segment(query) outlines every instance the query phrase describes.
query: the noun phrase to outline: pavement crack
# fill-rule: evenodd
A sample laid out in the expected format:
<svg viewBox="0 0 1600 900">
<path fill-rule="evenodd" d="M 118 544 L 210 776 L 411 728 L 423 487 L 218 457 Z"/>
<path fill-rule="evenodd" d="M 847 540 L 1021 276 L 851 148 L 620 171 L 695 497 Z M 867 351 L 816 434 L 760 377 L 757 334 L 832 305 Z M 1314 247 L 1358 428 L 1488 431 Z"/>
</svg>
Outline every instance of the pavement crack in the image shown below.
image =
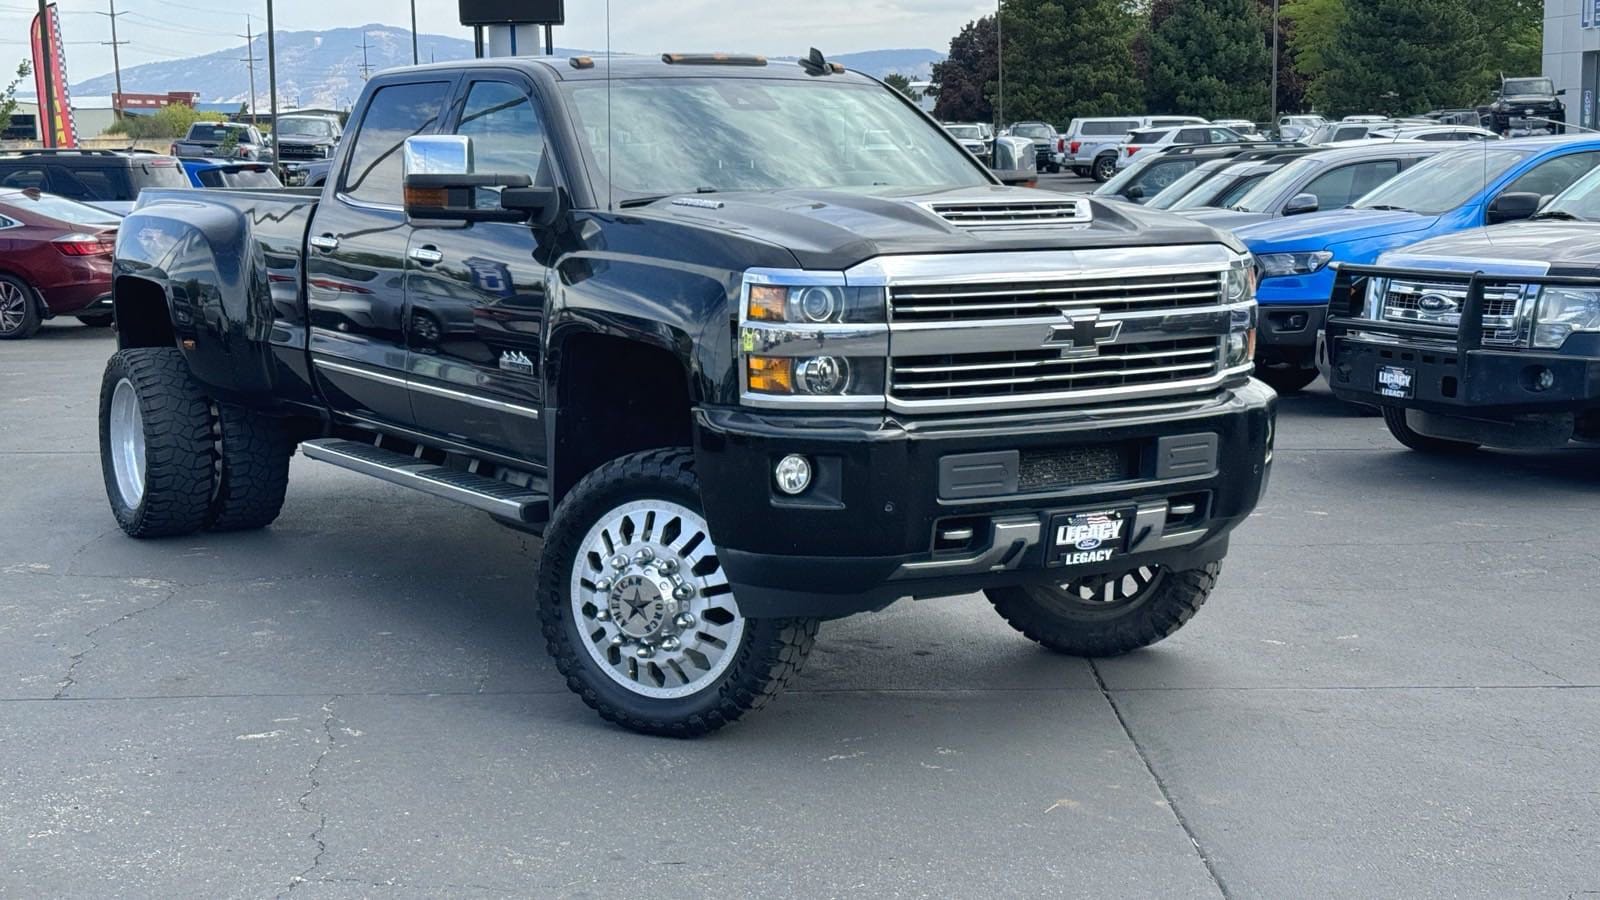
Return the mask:
<svg viewBox="0 0 1600 900">
<path fill-rule="evenodd" d="M 58 683 L 58 689 L 50 699 L 59 700 L 68 699 L 65 694 L 76 685 L 76 671 L 90 652 L 98 649 L 99 645 L 96 635 L 109 628 L 126 622 L 136 617 L 163 607 L 175 598 L 179 589 L 177 585 L 169 583 L 166 595 L 154 603 L 128 612 L 110 621 L 96 626 L 82 635 L 89 644 L 69 657 L 69 665 L 63 677 Z"/>
<path fill-rule="evenodd" d="M 1108 688 L 1094 660 L 1089 658 L 1088 663 L 1102 696 L 1108 704 L 1123 731 L 1157 788 L 1177 823 L 1188 838 L 1218 893 L 1225 900 L 1231 896 L 1216 867 L 1195 833 L 1161 775 L 1157 772 L 1148 754 L 1132 730 L 1118 703 Z"/>
<path fill-rule="evenodd" d="M 323 717 L 324 746 L 312 763 L 307 773 L 308 787 L 297 800 L 297 805 L 304 814 L 317 816 L 317 824 L 307 836 L 316 848 L 311 864 L 291 878 L 287 891 L 282 896 L 292 894 L 301 885 L 311 880 L 324 880 L 310 877 L 321 864 L 328 847 L 323 837 L 327 822 L 326 812 L 317 812 L 313 807 L 311 801 L 312 796 L 322 784 L 319 777 L 324 761 L 336 746 L 334 723 L 337 719 L 334 708 L 341 695 L 333 695 L 322 705 Z"/>
</svg>

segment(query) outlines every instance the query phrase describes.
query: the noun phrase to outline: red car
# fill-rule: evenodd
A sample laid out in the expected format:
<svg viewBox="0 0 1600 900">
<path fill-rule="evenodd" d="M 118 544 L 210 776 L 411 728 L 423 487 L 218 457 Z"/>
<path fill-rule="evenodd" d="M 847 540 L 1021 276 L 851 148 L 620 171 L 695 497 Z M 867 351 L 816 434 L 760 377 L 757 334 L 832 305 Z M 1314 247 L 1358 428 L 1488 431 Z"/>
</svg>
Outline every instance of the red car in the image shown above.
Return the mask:
<svg viewBox="0 0 1600 900">
<path fill-rule="evenodd" d="M 58 316 L 75 316 L 89 326 L 107 326 L 113 321 L 110 298 L 114 244 L 120 219 L 113 213 L 35 190 L 0 191 L 0 339 L 19 339 L 31 336 L 43 320 Z"/>
</svg>

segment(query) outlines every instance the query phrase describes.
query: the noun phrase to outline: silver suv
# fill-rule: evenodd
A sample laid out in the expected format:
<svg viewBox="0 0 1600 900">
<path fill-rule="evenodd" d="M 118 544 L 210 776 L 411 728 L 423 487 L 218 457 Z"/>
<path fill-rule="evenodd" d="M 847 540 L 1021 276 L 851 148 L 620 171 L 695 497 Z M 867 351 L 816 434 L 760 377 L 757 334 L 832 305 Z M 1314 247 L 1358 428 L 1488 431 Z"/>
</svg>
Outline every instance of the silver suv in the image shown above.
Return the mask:
<svg viewBox="0 0 1600 900">
<path fill-rule="evenodd" d="M 1122 117 L 1081 118 L 1072 120 L 1063 136 L 1062 165 L 1081 177 L 1091 176 L 1098 182 L 1107 181 L 1115 174 L 1117 159 L 1121 152 L 1121 146 L 1128 134 L 1139 130 L 1205 123 L 1204 119 L 1185 116 L 1128 116 Z"/>
</svg>

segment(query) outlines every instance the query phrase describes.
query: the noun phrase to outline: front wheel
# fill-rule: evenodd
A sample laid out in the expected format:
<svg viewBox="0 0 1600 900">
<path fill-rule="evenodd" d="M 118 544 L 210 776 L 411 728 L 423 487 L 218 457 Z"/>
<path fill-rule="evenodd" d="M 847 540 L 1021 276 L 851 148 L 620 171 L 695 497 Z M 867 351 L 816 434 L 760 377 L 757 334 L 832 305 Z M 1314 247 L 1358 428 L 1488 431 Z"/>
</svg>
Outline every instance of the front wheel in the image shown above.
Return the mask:
<svg viewBox="0 0 1600 900">
<path fill-rule="evenodd" d="M 701 510 L 699 485 L 689 449 L 667 449 L 636 454 L 613 461 L 586 476 L 559 505 L 547 533 L 539 580 L 540 615 L 549 650 L 569 687 L 604 718 L 640 733 L 685 737 L 705 735 L 770 702 L 798 671 L 812 646 L 817 629 L 816 619 L 748 619 L 742 614 L 722 566 Z"/>
<path fill-rule="evenodd" d="M 41 323 L 40 310 L 32 287 L 22 280 L 10 275 L 0 275 L 0 340 L 13 339 L 25 339 L 37 332 Z"/>
<path fill-rule="evenodd" d="M 1407 448 L 1419 452 L 1437 454 L 1454 454 L 1469 453 L 1479 448 L 1479 444 L 1432 437 L 1422 434 L 1411 427 L 1407 421 L 1405 408 L 1382 406 L 1383 421 L 1393 437 Z"/>
<path fill-rule="evenodd" d="M 1116 173 L 1116 157 L 1110 153 L 1096 158 L 1092 168 L 1092 176 L 1095 181 L 1103 183 L 1110 180 Z"/>
<path fill-rule="evenodd" d="M 99 409 L 101 462 L 108 499 L 119 526 L 130 536 L 140 538 L 180 535 L 198 531 L 207 521 L 213 496 L 215 461 L 210 402 L 192 376 L 182 355 L 176 348 L 143 348 L 118 351 L 109 360 L 103 376 Z"/>
<path fill-rule="evenodd" d="M 1192 570 L 1173 571 L 1161 566 L 1146 566 L 1123 573 L 1087 576 L 1054 584 L 989 589 L 985 594 L 1001 616 L 1023 635 L 1052 650 L 1074 656 L 1099 657 L 1120 655 L 1155 643 L 1175 633 L 1200 609 L 1214 586 L 1220 569 L 1220 560 Z"/>
</svg>

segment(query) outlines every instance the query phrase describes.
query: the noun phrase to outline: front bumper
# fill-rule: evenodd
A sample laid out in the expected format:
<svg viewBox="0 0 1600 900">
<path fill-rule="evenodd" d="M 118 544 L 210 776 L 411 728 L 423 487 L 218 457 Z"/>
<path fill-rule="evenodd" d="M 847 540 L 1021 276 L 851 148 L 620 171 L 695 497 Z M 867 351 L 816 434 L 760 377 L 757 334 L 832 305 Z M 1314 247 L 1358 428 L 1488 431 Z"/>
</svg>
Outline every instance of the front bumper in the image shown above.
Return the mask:
<svg viewBox="0 0 1600 900">
<path fill-rule="evenodd" d="M 902 597 L 946 596 L 1001 586 L 1046 582 L 1155 564 L 1188 569 L 1225 556 L 1229 532 L 1253 510 L 1267 483 L 1276 397 L 1269 389 L 1253 380 L 1195 403 L 1112 418 L 1065 412 L 908 422 L 867 417 L 785 416 L 740 409 L 703 409 L 698 412 L 697 457 L 708 521 L 743 612 L 754 617 L 812 616 L 830 618 L 881 608 Z M 1046 565 L 1054 557 L 1052 519 L 1062 513 L 1122 510 L 1129 524 L 1125 551 L 1104 562 Z M 1040 460 L 1064 460 L 1084 451 L 1127 461 L 1114 476 L 1029 483 Z M 784 497 L 773 485 L 773 465 L 791 452 L 808 456 L 817 475 L 813 487 L 799 498 Z"/>
<path fill-rule="evenodd" d="M 1259 325 L 1257 335 L 1257 359 L 1268 363 L 1287 362 L 1310 363 L 1313 359 L 1316 341 L 1324 326 L 1327 313 L 1327 304 L 1284 304 L 1259 307 Z"/>
<path fill-rule="evenodd" d="M 1445 414 L 1502 417 L 1538 412 L 1573 412 L 1600 407 L 1600 336 L 1582 335 L 1570 338 L 1562 351 L 1478 349 L 1462 352 L 1380 337 L 1367 337 L 1357 334 L 1330 334 L 1327 344 L 1330 387 L 1341 399 Z M 1387 396 L 1379 392 L 1379 370 L 1399 369 L 1411 374 L 1411 397 Z M 1549 387 L 1540 387 L 1540 371 L 1550 372 Z"/>
</svg>

